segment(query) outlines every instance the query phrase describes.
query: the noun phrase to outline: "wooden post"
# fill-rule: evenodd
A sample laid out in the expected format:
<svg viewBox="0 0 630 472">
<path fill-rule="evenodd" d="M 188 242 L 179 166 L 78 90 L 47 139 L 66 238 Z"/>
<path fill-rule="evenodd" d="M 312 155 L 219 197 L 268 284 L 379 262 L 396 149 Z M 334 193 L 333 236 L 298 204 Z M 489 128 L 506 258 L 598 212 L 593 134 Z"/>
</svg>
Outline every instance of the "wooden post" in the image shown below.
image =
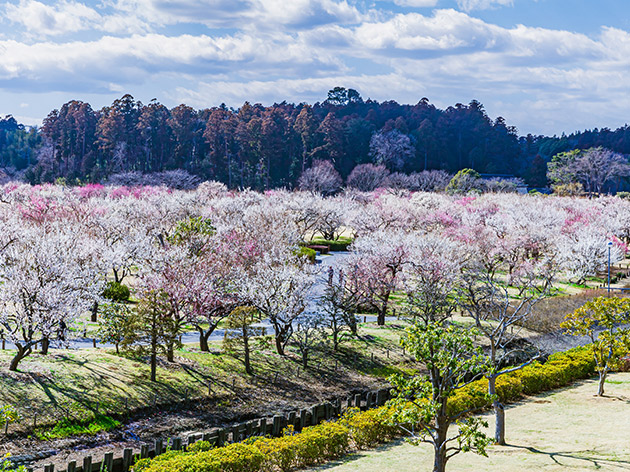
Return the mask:
<svg viewBox="0 0 630 472">
<path fill-rule="evenodd" d="M 113 472 L 113 452 L 109 452 L 104 455 L 103 463 L 103 467 L 105 467 L 107 471 L 108 472 Z"/>
<path fill-rule="evenodd" d="M 83 458 L 83 472 L 92 472 L 92 456 L 88 456 Z"/>
<path fill-rule="evenodd" d="M 145 444 L 141 445 L 140 457 L 141 459 L 148 458 L 149 456 L 149 446 Z"/>
<path fill-rule="evenodd" d="M 133 451 L 131 448 L 127 448 L 123 450 L 123 472 L 128 472 L 133 463 Z"/>
<path fill-rule="evenodd" d="M 76 461 L 72 461 L 68 463 L 67 467 L 66 472 L 76 472 Z"/>
<path fill-rule="evenodd" d="M 163 454 L 164 450 L 163 444 L 163 440 L 161 439 L 156 439 L 154 443 L 155 449 L 155 455 L 157 456 Z"/>
<path fill-rule="evenodd" d="M 45 466 L 44 467 L 44 472 L 54 472 L 54 464 L 50 464 Z"/>
<path fill-rule="evenodd" d="M 281 426 L 280 424 L 281 418 L 278 414 L 273 417 L 272 436 L 276 437 L 280 436 L 281 431 L 280 430 Z"/>
<path fill-rule="evenodd" d="M 311 408 L 311 425 L 317 425 L 318 423 L 318 406 L 316 405 L 312 407 Z"/>
</svg>

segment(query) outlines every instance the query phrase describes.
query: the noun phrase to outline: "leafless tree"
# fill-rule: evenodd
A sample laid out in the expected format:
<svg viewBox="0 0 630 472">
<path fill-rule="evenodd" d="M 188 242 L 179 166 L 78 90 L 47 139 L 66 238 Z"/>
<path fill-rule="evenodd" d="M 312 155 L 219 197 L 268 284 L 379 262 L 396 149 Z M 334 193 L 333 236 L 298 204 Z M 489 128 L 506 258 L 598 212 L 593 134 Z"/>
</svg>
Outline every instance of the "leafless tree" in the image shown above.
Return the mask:
<svg viewBox="0 0 630 472">
<path fill-rule="evenodd" d="M 338 192 L 342 184 L 342 179 L 341 177 L 330 161 L 320 160 L 316 160 L 311 168 L 304 171 L 300 177 L 299 182 L 299 186 L 300 190 L 304 190 L 325 195 L 330 195 Z"/>
<path fill-rule="evenodd" d="M 573 171 L 577 177 L 584 185 L 587 192 L 591 195 L 595 193 L 601 194 L 605 185 L 615 179 L 621 177 L 625 177 L 630 175 L 630 165 L 627 159 L 621 155 L 604 148 L 600 147 L 590 149 L 572 162 Z"/>
<path fill-rule="evenodd" d="M 348 177 L 347 182 L 348 186 L 357 190 L 367 192 L 372 191 L 384 185 L 389 174 L 389 172 L 383 165 L 361 164 L 356 166 Z"/>
</svg>

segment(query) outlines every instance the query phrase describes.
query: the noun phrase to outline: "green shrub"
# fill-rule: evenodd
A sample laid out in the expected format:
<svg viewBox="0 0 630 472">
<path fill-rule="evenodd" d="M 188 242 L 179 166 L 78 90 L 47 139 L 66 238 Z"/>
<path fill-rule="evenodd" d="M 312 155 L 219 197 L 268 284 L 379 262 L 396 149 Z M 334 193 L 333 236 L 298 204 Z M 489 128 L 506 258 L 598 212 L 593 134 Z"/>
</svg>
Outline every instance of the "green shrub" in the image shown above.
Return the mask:
<svg viewBox="0 0 630 472">
<path fill-rule="evenodd" d="M 188 447 L 187 452 L 202 452 L 209 451 L 215 447 L 209 442 L 207 441 L 197 441 Z"/>
<path fill-rule="evenodd" d="M 300 246 L 295 252 L 296 255 L 302 257 L 306 257 L 311 263 L 315 263 L 316 261 L 316 251 L 313 249 L 304 246 Z"/>
<path fill-rule="evenodd" d="M 107 282 L 107 284 L 102 294 L 104 298 L 117 302 L 125 302 L 129 301 L 130 295 L 130 289 L 126 285 L 113 281 Z"/>
<path fill-rule="evenodd" d="M 349 245 L 353 243 L 353 239 L 349 237 L 340 237 L 336 240 L 329 240 L 321 238 L 315 238 L 308 243 L 314 245 L 318 245 L 329 246 L 329 251 L 347 251 Z"/>
<path fill-rule="evenodd" d="M 347 427 L 350 432 L 352 440 L 357 448 L 363 449 L 375 446 L 379 443 L 393 438 L 400 434 L 400 429 L 396 426 L 392 425 L 389 419 L 391 413 L 388 408 L 380 408 L 369 410 L 362 412 L 356 408 L 351 408 L 345 412 L 340 422 Z"/>
</svg>

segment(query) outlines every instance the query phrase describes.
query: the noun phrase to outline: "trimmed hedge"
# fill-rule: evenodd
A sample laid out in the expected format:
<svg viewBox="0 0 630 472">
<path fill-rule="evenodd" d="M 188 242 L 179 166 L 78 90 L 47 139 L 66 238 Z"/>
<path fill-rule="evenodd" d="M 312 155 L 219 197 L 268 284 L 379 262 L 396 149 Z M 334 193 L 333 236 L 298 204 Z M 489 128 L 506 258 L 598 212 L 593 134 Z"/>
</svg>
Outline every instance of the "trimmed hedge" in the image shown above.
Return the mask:
<svg viewBox="0 0 630 472">
<path fill-rule="evenodd" d="M 109 281 L 103 291 L 102 296 L 107 299 L 117 302 L 121 302 L 124 303 L 129 301 L 130 297 L 130 289 L 126 285 L 113 281 Z"/>
<path fill-rule="evenodd" d="M 339 237 L 339 240 L 328 240 L 321 238 L 315 238 L 311 240 L 308 244 L 313 245 L 322 245 L 329 246 L 329 251 L 347 251 L 350 244 L 352 244 L 353 239 L 348 237 Z"/>
<path fill-rule="evenodd" d="M 314 264 L 316 261 L 316 251 L 313 249 L 304 246 L 300 246 L 295 252 L 296 255 L 300 257 L 306 257 L 309 261 L 310 262 Z"/>
<path fill-rule="evenodd" d="M 287 471 L 293 468 L 302 468 L 340 457 L 354 449 L 366 449 L 399 436 L 402 430 L 390 422 L 391 407 L 385 406 L 362 412 L 355 408 L 347 410 L 339 420 L 305 428 L 297 435 L 290 426 L 285 430 L 283 436 L 278 438 L 253 437 L 241 442 L 213 449 L 209 443 L 199 442 L 190 447 L 188 452 L 178 452 L 170 451 L 152 460 L 142 459 L 133 466 L 134 472 L 240 472 Z M 589 377 L 594 373 L 595 365 L 590 351 L 586 346 L 551 355 L 545 365 L 535 362 L 520 370 L 500 376 L 497 380 L 497 394 L 502 402 L 514 401 L 522 396 L 564 386 L 576 380 Z M 484 379 L 472 383 L 458 391 L 449 401 L 449 408 L 453 413 L 473 408 L 482 408 L 488 405 L 486 397 L 488 382 Z"/>
</svg>

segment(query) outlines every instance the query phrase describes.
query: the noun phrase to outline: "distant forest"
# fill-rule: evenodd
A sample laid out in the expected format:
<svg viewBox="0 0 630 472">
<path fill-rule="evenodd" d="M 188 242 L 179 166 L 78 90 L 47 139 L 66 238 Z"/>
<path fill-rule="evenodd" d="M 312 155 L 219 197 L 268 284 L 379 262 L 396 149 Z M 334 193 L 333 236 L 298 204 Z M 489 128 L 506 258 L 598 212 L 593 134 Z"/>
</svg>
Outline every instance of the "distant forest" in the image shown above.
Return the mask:
<svg viewBox="0 0 630 472">
<path fill-rule="evenodd" d="M 453 174 L 462 168 L 472 168 L 482 174 L 507 174 L 523 178 L 532 187 L 547 186 L 546 169 L 551 157 L 560 152 L 601 146 L 625 155 L 630 155 L 630 129 L 627 125 L 614 131 L 603 128 L 554 137 L 521 135 L 501 117 L 491 120 L 478 100 L 440 110 L 424 98 L 414 105 L 364 100 L 356 90 L 337 87 L 330 91 L 326 100 L 312 105 L 281 102 L 268 107 L 247 102 L 238 109 L 219 107 L 197 110 L 183 104 L 170 109 L 154 100 L 145 105 L 128 94 L 99 110 L 82 101 L 71 101 L 50 112 L 39 129 L 24 127 L 11 116 L 0 120 L 0 167 L 9 175 L 19 176 L 32 183 L 52 182 L 61 177 L 69 181 L 94 182 L 103 181 L 113 174 L 133 171 L 150 173 L 181 168 L 201 178 L 222 181 L 231 188 L 246 187 L 257 189 L 295 186 L 302 172 L 316 160 L 330 160 L 344 179 L 356 165 L 367 163 L 384 164 L 390 171 L 408 173 L 439 168 Z"/>
</svg>

